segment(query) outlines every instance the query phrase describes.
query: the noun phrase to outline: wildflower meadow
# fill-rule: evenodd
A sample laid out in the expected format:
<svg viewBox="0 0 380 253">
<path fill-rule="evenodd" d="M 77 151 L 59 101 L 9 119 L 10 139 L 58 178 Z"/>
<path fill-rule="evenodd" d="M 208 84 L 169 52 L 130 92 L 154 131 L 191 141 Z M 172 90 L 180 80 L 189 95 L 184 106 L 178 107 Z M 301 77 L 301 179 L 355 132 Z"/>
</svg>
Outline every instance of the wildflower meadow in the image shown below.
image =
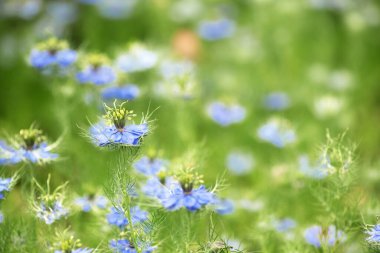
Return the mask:
<svg viewBox="0 0 380 253">
<path fill-rule="evenodd" d="M 380 2 L 374 0 L 59 0 L 0 0 L 0 253 L 251 253 L 380 253 L 380 31 Z"/>
</svg>

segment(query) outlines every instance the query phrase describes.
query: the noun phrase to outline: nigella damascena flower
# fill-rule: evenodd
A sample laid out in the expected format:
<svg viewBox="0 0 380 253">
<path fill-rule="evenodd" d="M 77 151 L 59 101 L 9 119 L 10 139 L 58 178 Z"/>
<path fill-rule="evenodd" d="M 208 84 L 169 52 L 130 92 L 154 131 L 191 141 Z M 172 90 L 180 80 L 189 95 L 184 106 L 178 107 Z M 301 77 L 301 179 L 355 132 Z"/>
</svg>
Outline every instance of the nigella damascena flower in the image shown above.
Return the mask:
<svg viewBox="0 0 380 253">
<path fill-rule="evenodd" d="M 329 174 L 329 170 L 332 169 L 330 162 L 328 157 L 324 158 L 322 157 L 317 161 L 315 165 L 311 165 L 309 159 L 310 158 L 306 155 L 301 155 L 299 158 L 299 168 L 301 172 L 302 173 L 307 176 L 316 179 L 320 179 L 324 178 Z"/>
<path fill-rule="evenodd" d="M 368 237 L 365 239 L 370 243 L 379 244 L 380 242 L 380 224 L 378 224 L 374 226 L 370 226 L 372 227 L 365 232 L 368 234 Z"/>
<path fill-rule="evenodd" d="M 57 154 L 50 152 L 57 146 L 57 142 L 49 145 L 46 138 L 41 130 L 37 129 L 32 126 L 31 128 L 27 129 L 20 130 L 19 134 L 12 140 L 12 145 L 9 145 L 2 141 L 0 141 L 0 164 L 14 164 L 18 163 L 22 161 L 34 163 L 45 163 L 49 162 L 58 158 Z"/>
<path fill-rule="evenodd" d="M 75 199 L 74 203 L 78 206 L 80 207 L 83 212 L 89 212 L 94 209 L 98 208 L 99 209 L 104 209 L 106 208 L 108 203 L 108 199 L 104 196 L 98 195 L 86 195 L 88 196 L 79 197 Z"/>
<path fill-rule="evenodd" d="M 37 217 L 44 222 L 49 225 L 62 218 L 68 215 L 68 209 L 66 209 L 63 205 L 62 201 L 58 199 L 58 200 L 41 201 L 38 206 L 35 207 L 35 208 L 37 212 Z"/>
<path fill-rule="evenodd" d="M 157 175 L 150 177 L 146 182 L 144 186 L 143 184 L 142 190 L 145 195 L 149 197 L 156 198 L 160 200 L 165 197 L 172 184 L 177 184 L 177 182 L 174 178 L 167 175 L 166 171 L 161 171 Z"/>
<path fill-rule="evenodd" d="M 130 47 L 127 53 L 120 55 L 117 60 L 117 64 L 119 68 L 123 71 L 127 73 L 142 71 L 147 70 L 155 66 L 158 60 L 158 55 L 154 52 L 147 49 L 143 46 L 139 44 L 134 44 L 130 46 Z"/>
<path fill-rule="evenodd" d="M 297 224 L 293 219 L 289 218 L 285 218 L 283 219 L 275 220 L 273 223 L 273 225 L 276 230 L 281 233 L 287 232 L 295 228 Z"/>
<path fill-rule="evenodd" d="M 123 100 L 132 100 L 136 98 L 140 95 L 140 90 L 138 86 L 131 84 L 127 84 L 127 85 L 111 87 L 106 88 L 102 90 L 102 96 L 103 100 L 116 100 L 114 99 Z"/>
<path fill-rule="evenodd" d="M 90 127 L 90 137 L 95 144 L 100 147 L 109 146 L 113 147 L 138 146 L 140 143 L 143 137 L 147 135 L 149 131 L 148 123 L 146 118 L 142 119 L 140 124 L 126 124 L 136 115 L 132 113 L 134 112 L 126 109 L 124 107 L 125 102 L 118 106 L 117 106 L 115 100 L 114 106 L 110 107 L 106 106 L 106 114 L 103 120 L 96 124 Z"/>
<path fill-rule="evenodd" d="M 323 228 L 320 226 L 315 225 L 308 228 L 304 231 L 304 237 L 307 243 L 308 243 L 318 248 L 319 248 L 325 245 L 328 246 L 333 246 L 340 243 L 341 242 L 345 241 L 346 237 L 342 230 L 337 230 L 335 226 L 331 225 L 327 228 Z"/>
<path fill-rule="evenodd" d="M 4 199 L 5 192 L 9 192 L 11 187 L 12 182 L 12 178 L 0 178 L 0 200 L 3 199 Z"/>
<path fill-rule="evenodd" d="M 112 207 L 109 214 L 107 216 L 107 220 L 109 224 L 119 227 L 120 229 L 124 229 L 129 223 L 129 221 L 127 215 L 127 211 L 122 208 L 118 208 Z M 132 224 L 134 224 L 145 221 L 148 217 L 148 212 L 144 211 L 137 206 L 130 208 L 130 214 L 132 222 Z"/>
<path fill-rule="evenodd" d="M 234 174 L 239 175 L 243 175 L 249 173 L 253 168 L 255 164 L 255 162 L 252 155 L 248 153 L 237 151 L 233 151 L 228 154 L 226 161 L 226 165 L 229 170 L 230 171 Z"/>
<path fill-rule="evenodd" d="M 155 157 L 153 157 L 143 156 L 133 164 L 133 166 L 138 172 L 148 176 L 156 175 L 160 172 L 166 170 L 168 163 L 166 160 Z"/>
<path fill-rule="evenodd" d="M 111 240 L 109 246 L 111 250 L 112 248 L 112 252 L 117 253 L 135 253 L 139 252 L 144 253 L 150 253 L 152 252 L 157 248 L 147 243 L 138 242 L 137 245 L 138 243 L 137 247 L 132 241 L 132 240 L 123 239 L 119 239 L 117 240 Z M 138 252 L 136 248 L 140 249 L 139 250 Z"/>
<path fill-rule="evenodd" d="M 245 119 L 246 115 L 246 111 L 245 108 L 238 104 L 227 104 L 220 102 L 214 102 L 207 106 L 207 112 L 211 119 L 222 126 L 227 126 L 241 122 Z"/>
<path fill-rule="evenodd" d="M 207 20 L 200 23 L 198 27 L 198 34 L 204 39 L 209 41 L 213 41 L 222 39 L 227 38 L 232 36 L 235 30 L 235 22 L 227 18 L 220 18 L 222 19 L 212 20 Z"/>
<path fill-rule="evenodd" d="M 73 236 L 70 236 L 70 237 L 62 239 L 61 240 L 60 242 L 56 243 L 54 249 L 55 247 L 54 253 L 68 253 L 66 252 L 73 253 L 89 253 L 93 252 L 93 249 L 85 248 L 83 248 L 81 243 L 79 239 L 75 240 Z"/>
<path fill-rule="evenodd" d="M 279 148 L 282 148 L 296 141 L 296 134 L 294 130 L 291 126 L 286 120 L 277 118 L 272 118 L 264 124 L 257 130 L 257 134 L 259 138 L 270 143 Z"/>
<path fill-rule="evenodd" d="M 77 80 L 81 83 L 89 83 L 97 85 L 103 85 L 113 83 L 116 79 L 116 74 L 112 67 L 108 65 L 108 59 L 104 55 L 98 54 L 92 54 L 87 56 L 86 66 L 76 75 Z"/>
<path fill-rule="evenodd" d="M 196 211 L 200 209 L 206 205 L 211 203 L 214 199 L 214 194 L 206 189 L 205 185 L 200 185 L 197 187 L 195 186 L 203 182 L 200 176 L 190 170 L 186 170 L 179 175 L 178 182 L 173 182 L 169 187 L 164 195 L 160 199 L 162 204 L 166 209 L 170 211 L 174 211 L 179 209 L 183 207 L 192 212 Z"/>
<path fill-rule="evenodd" d="M 233 213 L 235 209 L 234 204 L 234 203 L 232 200 L 226 199 L 217 198 L 215 197 L 212 204 L 215 211 L 217 213 L 221 215 L 225 215 Z"/>
<path fill-rule="evenodd" d="M 39 43 L 31 52 L 29 56 L 29 61 L 32 66 L 39 69 L 45 69 L 49 67 L 57 66 L 60 68 L 66 68 L 74 63 L 77 59 L 77 55 L 76 51 L 69 49 L 67 42 L 59 40 L 55 38 L 51 38 L 46 41 Z"/>
<path fill-rule="evenodd" d="M 283 92 L 275 92 L 268 94 L 264 99 L 264 106 L 269 109 L 272 110 L 276 110 L 278 111 L 283 110 L 288 108 L 290 104 L 290 102 L 289 98 L 287 94 Z"/>
</svg>

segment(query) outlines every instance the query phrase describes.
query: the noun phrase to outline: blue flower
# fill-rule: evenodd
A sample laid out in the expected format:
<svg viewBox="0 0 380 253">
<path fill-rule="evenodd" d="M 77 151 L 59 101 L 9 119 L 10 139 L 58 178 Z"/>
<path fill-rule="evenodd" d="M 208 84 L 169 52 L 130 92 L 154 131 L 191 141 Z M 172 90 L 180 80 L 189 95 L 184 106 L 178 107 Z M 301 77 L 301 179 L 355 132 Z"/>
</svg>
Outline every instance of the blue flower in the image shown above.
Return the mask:
<svg viewBox="0 0 380 253">
<path fill-rule="evenodd" d="M 64 68 L 69 66 L 75 62 L 77 58 L 77 53 L 73 50 L 68 49 L 62 50 L 55 52 L 43 51 L 35 49 L 31 52 L 29 60 L 32 66 L 36 68 L 41 69 L 45 68 L 49 66 L 56 65 L 60 67 Z"/>
<path fill-rule="evenodd" d="M 194 70 L 194 64 L 188 60 L 176 61 L 167 60 L 163 62 L 162 63 L 160 67 L 160 73 L 165 80 L 171 80 L 179 76 L 182 76 L 193 72 Z"/>
<path fill-rule="evenodd" d="M 4 142 L 0 140 L 0 164 L 14 164 L 18 163 L 22 161 L 26 161 L 34 163 L 45 163 L 57 159 L 58 155 L 54 153 L 51 153 L 51 150 L 55 148 L 55 144 L 49 145 L 45 140 L 45 136 L 43 136 L 42 131 L 34 128 L 21 130 L 19 135 L 16 136 L 16 141 L 13 142 L 14 146 L 9 146 Z"/>
<path fill-rule="evenodd" d="M 201 22 L 198 27 L 198 34 L 204 39 L 209 41 L 213 41 L 223 39 L 232 36 L 235 30 L 235 24 L 232 20 L 225 18 L 220 18 L 222 19 L 213 20 L 209 20 Z"/>
<path fill-rule="evenodd" d="M 233 201 L 226 199 L 214 198 L 213 204 L 215 212 L 222 215 L 225 215 L 233 213 L 234 211 L 235 210 Z"/>
<path fill-rule="evenodd" d="M 325 229 L 320 226 L 315 225 L 308 228 L 304 231 L 304 237 L 307 243 L 308 243 L 318 248 L 319 248 L 323 245 L 332 246 L 340 242 L 345 241 L 346 237 L 342 230 L 337 230 L 335 226 L 331 225 L 326 229 Z"/>
<path fill-rule="evenodd" d="M 102 91 L 102 98 L 105 100 L 112 100 L 116 99 L 123 100 L 132 100 L 136 98 L 140 95 L 140 90 L 137 85 L 130 84 L 128 85 L 114 87 L 110 87 L 106 88 Z"/>
<path fill-rule="evenodd" d="M 237 175 L 242 175 L 246 174 L 250 172 L 254 166 L 254 161 L 253 157 L 249 153 L 245 153 L 236 151 L 229 153 L 227 157 L 226 164 L 227 168 L 233 173 Z"/>
<path fill-rule="evenodd" d="M 128 225 L 129 221 L 126 215 L 126 211 L 125 210 L 112 207 L 110 212 L 107 216 L 107 220 L 109 224 L 116 226 L 122 229 Z M 138 223 L 146 220 L 148 216 L 147 212 L 142 210 L 137 206 L 130 208 L 131 220 L 132 218 L 132 224 Z"/>
<path fill-rule="evenodd" d="M 289 218 L 285 218 L 283 219 L 274 221 L 274 227 L 278 232 L 283 233 L 288 231 L 296 227 L 297 224 L 293 219 Z"/>
<path fill-rule="evenodd" d="M 106 197 L 102 196 L 82 196 L 84 197 L 80 197 L 75 200 L 75 204 L 81 207 L 82 211 L 87 212 L 89 212 L 96 207 L 100 209 L 104 209 L 106 208 L 108 203 L 108 199 Z"/>
<path fill-rule="evenodd" d="M 123 71 L 127 73 L 142 71 L 149 69 L 155 66 L 158 60 L 158 58 L 157 54 L 144 48 L 144 47 L 138 44 L 135 44 L 130 47 L 128 53 L 120 55 L 117 60 L 117 64 L 119 68 Z"/>
<path fill-rule="evenodd" d="M 37 209 L 37 217 L 49 225 L 62 218 L 68 215 L 68 211 L 63 205 L 61 201 L 62 200 L 57 200 L 53 202 L 48 204 L 43 201 L 42 201 L 36 209 Z"/>
<path fill-rule="evenodd" d="M 188 210 L 193 212 L 199 210 L 204 206 L 210 203 L 215 199 L 213 193 L 209 192 L 204 185 L 202 185 L 195 189 L 187 189 L 179 184 L 181 183 L 175 182 L 177 183 L 173 183 L 167 191 L 165 195 L 161 198 L 161 202 L 164 207 L 165 208 L 170 211 L 174 211 L 184 207 Z"/>
<path fill-rule="evenodd" d="M 312 166 L 310 163 L 309 158 L 307 155 L 301 155 L 299 158 L 299 168 L 302 173 L 307 176 L 316 179 L 321 179 L 326 177 L 329 173 L 329 168 L 331 168 L 331 166 L 328 160 L 320 158 L 316 165 Z"/>
<path fill-rule="evenodd" d="M 146 123 L 137 125 L 133 124 L 125 126 L 119 129 L 112 125 L 105 124 L 104 122 L 99 122 L 98 124 L 91 126 L 90 131 L 91 137 L 94 143 L 100 147 L 107 146 L 117 145 L 128 146 L 138 146 L 141 140 L 148 132 L 148 126 Z"/>
<path fill-rule="evenodd" d="M 265 97 L 264 102 L 265 107 L 272 110 L 283 110 L 289 107 L 290 103 L 289 98 L 286 93 L 280 92 L 275 92 L 271 93 Z"/>
<path fill-rule="evenodd" d="M 222 126 L 228 126 L 232 124 L 238 123 L 244 120 L 246 115 L 246 111 L 245 108 L 237 104 L 228 105 L 220 102 L 213 102 L 207 107 L 207 111 L 209 115 L 214 121 Z"/>
<path fill-rule="evenodd" d="M 369 242 L 374 243 L 379 243 L 380 241 L 380 224 L 378 224 L 374 226 L 370 229 L 365 232 L 369 235 L 367 239 L 365 239 Z"/>
<path fill-rule="evenodd" d="M 279 148 L 282 148 L 289 144 L 290 144 L 296 141 L 296 136 L 295 132 L 290 126 L 288 122 L 284 120 L 274 118 L 270 120 L 259 128 L 257 131 L 258 137 L 263 140 L 268 142 Z"/>
<path fill-rule="evenodd" d="M 100 15 L 101 15 L 106 18 L 113 19 L 122 19 L 128 17 L 133 10 L 136 3 L 136 0 L 108 0 L 106 1 L 97 1 L 97 7 L 99 11 Z"/>
<path fill-rule="evenodd" d="M 93 252 L 93 249 L 85 248 L 77 248 L 79 249 L 74 249 L 69 251 L 71 253 L 89 253 Z M 55 250 L 54 253 L 66 253 L 67 251 L 65 250 Z"/>
<path fill-rule="evenodd" d="M 4 193 L 5 191 L 9 192 L 10 191 L 11 181 L 12 183 L 12 178 L 0 178 L 0 199 L 4 199 Z"/>
<path fill-rule="evenodd" d="M 137 171 L 145 175 L 156 175 L 160 172 L 166 170 L 166 166 L 168 162 L 165 160 L 157 158 L 151 158 L 147 156 L 145 156 L 137 160 L 133 165 L 133 166 L 136 170 Z"/>
<path fill-rule="evenodd" d="M 165 197 L 168 191 L 168 188 L 174 183 L 176 183 L 173 178 L 169 177 L 165 177 L 161 178 L 157 177 L 152 177 L 148 179 L 146 183 L 142 188 L 143 193 L 147 196 L 159 199 L 159 200 Z"/>
<path fill-rule="evenodd" d="M 97 67 L 91 66 L 87 66 L 87 67 L 76 75 L 77 80 L 81 83 L 91 83 L 97 85 L 102 85 L 111 83 L 116 80 L 116 75 L 114 71 L 111 67 L 107 66 L 101 66 Z"/>
<path fill-rule="evenodd" d="M 137 253 L 136 247 L 130 240 L 124 239 L 121 239 L 117 240 L 111 240 L 109 245 L 111 249 L 112 249 L 114 253 Z M 152 252 L 157 248 L 149 245 L 149 244 L 140 242 L 139 244 L 138 242 L 138 248 L 140 248 L 140 251 L 138 252 L 145 253 L 150 253 Z"/>
</svg>

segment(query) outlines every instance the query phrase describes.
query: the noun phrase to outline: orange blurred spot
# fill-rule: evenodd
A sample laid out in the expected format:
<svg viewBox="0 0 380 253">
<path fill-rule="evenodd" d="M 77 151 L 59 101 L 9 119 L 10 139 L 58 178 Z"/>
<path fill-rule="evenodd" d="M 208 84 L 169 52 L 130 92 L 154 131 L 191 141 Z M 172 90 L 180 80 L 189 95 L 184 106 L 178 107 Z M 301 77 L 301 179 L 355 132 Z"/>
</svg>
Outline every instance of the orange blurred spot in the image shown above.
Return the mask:
<svg viewBox="0 0 380 253">
<path fill-rule="evenodd" d="M 175 53 L 181 57 L 188 59 L 195 60 L 193 59 L 199 58 L 198 57 L 200 53 L 200 44 L 198 36 L 193 32 L 191 30 L 187 30 L 183 29 L 176 32 L 173 37 L 172 43 Z"/>
</svg>

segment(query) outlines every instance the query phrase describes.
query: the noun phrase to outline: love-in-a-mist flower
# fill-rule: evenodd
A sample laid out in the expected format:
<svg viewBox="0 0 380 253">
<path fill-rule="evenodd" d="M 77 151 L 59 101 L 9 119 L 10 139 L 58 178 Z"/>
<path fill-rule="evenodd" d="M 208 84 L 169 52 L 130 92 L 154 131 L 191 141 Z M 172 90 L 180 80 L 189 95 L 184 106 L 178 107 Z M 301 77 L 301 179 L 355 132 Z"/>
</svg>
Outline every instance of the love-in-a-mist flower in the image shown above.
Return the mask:
<svg viewBox="0 0 380 253">
<path fill-rule="evenodd" d="M 306 176 L 316 179 L 320 179 L 324 178 L 329 174 L 329 170 L 332 168 L 329 157 L 327 157 L 321 156 L 317 162 L 313 165 L 310 163 L 309 158 L 307 155 L 301 155 L 299 158 L 299 170 Z"/>
<path fill-rule="evenodd" d="M 249 173 L 253 168 L 255 164 L 255 163 L 254 159 L 252 155 L 248 153 L 239 151 L 233 151 L 228 154 L 226 161 L 226 166 L 230 172 L 231 171 L 234 174 L 239 175 L 243 175 Z"/>
<path fill-rule="evenodd" d="M 285 218 L 283 219 L 279 219 L 274 221 L 273 224 L 274 227 L 278 232 L 283 233 L 287 232 L 295 228 L 297 224 L 293 219 L 289 218 Z"/>
<path fill-rule="evenodd" d="M 148 176 L 156 175 L 160 172 L 166 170 L 168 165 L 168 161 L 152 156 L 143 156 L 133 164 L 133 166 L 138 172 Z"/>
<path fill-rule="evenodd" d="M 211 20 L 206 20 L 201 22 L 198 27 L 198 33 L 204 40 L 213 41 L 222 39 L 227 38 L 232 36 L 235 30 L 235 22 L 227 18 L 219 18 L 221 19 Z"/>
<path fill-rule="evenodd" d="M 63 191 L 66 185 L 66 183 L 56 188 L 54 192 L 50 194 L 50 174 L 47 183 L 47 191 L 35 181 L 36 186 L 38 187 L 42 194 L 37 198 L 37 201 L 33 203 L 33 209 L 35 210 L 37 218 L 38 218 L 44 222 L 49 225 L 62 218 L 68 215 L 69 211 L 63 204 L 64 199 L 65 195 Z"/>
<path fill-rule="evenodd" d="M 211 203 L 214 199 L 214 194 L 206 189 L 206 188 L 203 184 L 202 177 L 195 172 L 191 169 L 184 169 L 178 174 L 177 179 L 178 181 L 171 184 L 167 190 L 166 194 L 161 198 L 161 202 L 164 207 L 165 208 L 170 211 L 174 211 L 184 207 L 188 210 L 193 212 L 200 209 L 206 205 Z"/>
<path fill-rule="evenodd" d="M 269 109 L 272 110 L 276 110 L 278 111 L 283 110 L 288 108 L 290 104 L 290 102 L 289 98 L 287 94 L 283 92 L 275 92 L 268 94 L 264 99 L 264 106 Z"/>
<path fill-rule="evenodd" d="M 100 195 L 96 195 L 92 194 L 93 195 L 88 195 L 76 198 L 74 202 L 75 204 L 76 205 L 80 207 L 83 212 L 90 212 L 91 210 L 98 209 L 104 209 L 107 207 L 108 203 L 108 199 L 104 196 Z"/>
<path fill-rule="evenodd" d="M 134 244 L 131 239 L 119 239 L 115 240 L 111 240 L 109 246 L 113 253 L 135 253 L 139 252 L 144 253 L 149 253 L 153 252 L 156 248 L 157 247 L 152 246 L 148 243 L 144 243 L 140 242 L 136 243 L 139 245 L 134 245 Z M 139 251 L 136 251 L 138 247 Z"/>
<path fill-rule="evenodd" d="M 15 138 L 11 140 L 11 146 L 0 140 L 0 164 L 15 164 L 23 161 L 25 162 L 38 163 L 40 164 L 49 162 L 58 158 L 57 154 L 50 152 L 57 147 L 57 143 L 49 144 L 46 137 L 41 130 L 37 129 L 33 126 L 28 129 L 22 129 L 19 133 Z"/>
<path fill-rule="evenodd" d="M 233 213 L 235 209 L 234 206 L 234 202 L 231 200 L 227 199 L 223 199 L 215 197 L 212 204 L 213 204 L 213 208 L 215 211 L 217 213 L 221 215 L 225 215 Z"/>
<path fill-rule="evenodd" d="M 377 225 L 372 226 L 364 232 L 369 235 L 368 236 L 366 239 L 369 243 L 378 244 L 380 247 L 380 224 L 375 224 Z"/>
<path fill-rule="evenodd" d="M 245 108 L 238 104 L 228 104 L 216 101 L 209 104 L 207 108 L 207 112 L 211 119 L 217 123 L 222 126 L 229 126 L 229 125 L 238 123 L 244 120 L 246 116 L 246 112 Z"/>
<path fill-rule="evenodd" d="M 103 85 L 113 83 L 116 79 L 116 73 L 108 63 L 108 58 L 101 54 L 91 54 L 86 57 L 86 63 L 81 71 L 77 73 L 76 78 L 81 83 L 88 83 L 98 85 Z"/>
<path fill-rule="evenodd" d="M 137 146 L 141 143 L 142 138 L 148 134 L 149 130 L 148 124 L 146 118 L 142 119 L 140 124 L 134 124 L 132 119 L 135 115 L 132 110 L 127 110 L 124 106 L 125 102 L 118 106 L 115 101 L 113 107 L 105 106 L 106 112 L 103 120 L 96 124 L 91 126 L 89 131 L 91 140 L 98 146 L 102 147 L 107 146 L 118 147 L 133 146 Z"/>
<path fill-rule="evenodd" d="M 328 228 L 315 225 L 308 228 L 304 231 L 304 237 L 307 243 L 319 248 L 323 246 L 333 246 L 346 240 L 346 237 L 343 231 L 339 230 L 338 231 L 334 225 L 330 225 Z"/>
<path fill-rule="evenodd" d="M 140 90 L 138 86 L 131 84 L 126 84 L 128 85 L 109 87 L 102 90 L 102 96 L 103 100 L 116 100 L 114 99 L 123 100 L 132 100 L 136 98 L 140 95 Z"/>
<path fill-rule="evenodd" d="M 128 211 L 122 208 L 118 208 L 112 207 L 109 214 L 107 216 L 107 220 L 109 224 L 119 227 L 120 229 L 124 229 L 130 222 L 127 213 Z M 130 208 L 130 215 L 132 224 L 134 224 L 145 221 L 148 217 L 148 212 L 145 211 L 141 209 L 137 206 Z"/>
<path fill-rule="evenodd" d="M 291 126 L 289 122 L 284 119 L 278 118 L 273 118 L 269 120 L 258 129 L 257 132 L 258 137 L 263 140 L 270 143 L 279 148 L 282 148 L 296 141 L 296 134 L 294 130 Z"/>
<path fill-rule="evenodd" d="M 54 253 L 89 253 L 93 252 L 93 249 L 86 248 L 82 247 L 82 244 L 79 239 L 77 239 L 75 240 L 73 236 L 71 236 L 67 238 L 62 238 L 59 242 L 55 243 L 54 248 Z"/>
<path fill-rule="evenodd" d="M 51 38 L 46 41 L 39 43 L 35 47 L 31 52 L 29 56 L 29 61 L 32 66 L 39 69 L 44 69 L 49 67 L 56 66 L 60 68 L 66 68 L 73 64 L 77 59 L 77 53 L 73 50 L 68 47 L 68 43 L 65 41 L 59 40 L 56 38 Z"/>
<path fill-rule="evenodd" d="M 142 191 L 146 196 L 160 200 L 165 197 L 172 184 L 177 184 L 177 181 L 172 177 L 168 174 L 166 170 L 162 170 L 155 175 L 150 177 L 142 187 Z"/>
<path fill-rule="evenodd" d="M 3 199 L 4 199 L 5 192 L 9 192 L 11 187 L 12 182 L 12 178 L 0 178 L 0 200 Z"/>
<path fill-rule="evenodd" d="M 131 45 L 127 53 L 122 54 L 118 57 L 117 62 L 117 66 L 123 71 L 127 73 L 142 71 L 149 69 L 155 66 L 158 60 L 158 55 L 154 52 L 147 49 L 141 44 L 136 43 Z"/>
</svg>

